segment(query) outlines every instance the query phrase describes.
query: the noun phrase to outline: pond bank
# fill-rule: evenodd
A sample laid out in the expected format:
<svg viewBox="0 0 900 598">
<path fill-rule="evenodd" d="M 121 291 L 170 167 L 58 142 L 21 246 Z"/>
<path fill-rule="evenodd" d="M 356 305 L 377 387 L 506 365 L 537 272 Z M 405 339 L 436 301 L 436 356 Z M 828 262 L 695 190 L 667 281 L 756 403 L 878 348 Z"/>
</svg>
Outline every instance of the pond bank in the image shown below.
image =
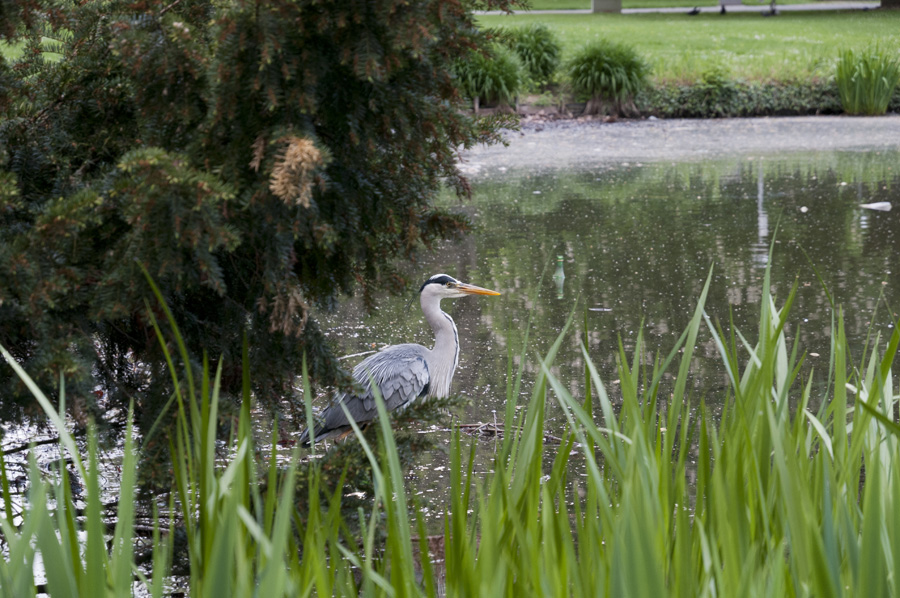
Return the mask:
<svg viewBox="0 0 900 598">
<path fill-rule="evenodd" d="M 851 1 L 821 1 L 813 3 L 795 4 L 776 4 L 777 12 L 839 11 L 854 10 L 868 11 L 881 8 L 881 2 Z M 637 8 L 622 8 L 620 14 L 643 14 L 654 13 L 687 14 L 693 10 L 697 10 L 697 14 L 701 12 L 720 13 L 721 9 L 720 5 L 710 6 L 697 6 L 686 2 L 690 5 L 679 7 L 674 6 Z M 511 13 L 517 15 L 589 15 L 598 14 L 589 9 L 569 9 L 517 10 Z M 727 11 L 733 13 L 745 12 L 749 13 L 760 12 L 768 6 L 764 3 L 756 5 L 728 5 Z M 501 16 L 505 14 L 501 11 L 476 11 L 476 14 L 483 15 Z"/>
<path fill-rule="evenodd" d="M 461 167 L 468 175 L 475 175 L 489 169 L 579 166 L 595 163 L 632 160 L 660 161 L 669 160 L 700 160 L 726 155 L 750 153 L 764 155 L 813 150 L 886 150 L 900 147 L 900 114 L 878 117 L 821 116 L 712 119 L 630 120 L 608 123 L 593 120 L 523 121 L 522 131 L 511 131 L 505 134 L 509 146 L 480 146 L 464 152 Z"/>
</svg>

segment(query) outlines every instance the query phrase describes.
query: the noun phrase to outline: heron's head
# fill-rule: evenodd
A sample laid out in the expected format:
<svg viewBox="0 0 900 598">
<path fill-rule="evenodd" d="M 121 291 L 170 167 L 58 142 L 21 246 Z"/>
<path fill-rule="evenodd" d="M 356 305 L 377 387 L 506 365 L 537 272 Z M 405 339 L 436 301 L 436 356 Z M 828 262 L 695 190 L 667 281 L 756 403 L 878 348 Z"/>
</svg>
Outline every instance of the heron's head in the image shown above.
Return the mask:
<svg viewBox="0 0 900 598">
<path fill-rule="evenodd" d="M 445 274 L 437 274 L 432 276 L 424 282 L 419 292 L 423 299 L 427 297 L 433 297 L 441 299 L 446 298 L 454 298 L 463 297 L 469 295 L 484 295 L 495 296 L 501 293 L 473 285 L 461 282 L 452 277 Z"/>
</svg>

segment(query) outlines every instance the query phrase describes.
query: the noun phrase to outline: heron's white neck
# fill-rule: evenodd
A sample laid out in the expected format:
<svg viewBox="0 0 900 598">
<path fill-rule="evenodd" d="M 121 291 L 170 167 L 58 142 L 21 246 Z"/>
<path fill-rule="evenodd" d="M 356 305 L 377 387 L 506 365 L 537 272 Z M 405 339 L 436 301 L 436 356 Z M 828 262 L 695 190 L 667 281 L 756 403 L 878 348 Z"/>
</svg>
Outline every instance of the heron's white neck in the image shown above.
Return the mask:
<svg viewBox="0 0 900 598">
<path fill-rule="evenodd" d="M 429 362 L 429 370 L 430 380 L 429 395 L 437 397 L 445 397 L 449 395 L 452 379 L 459 360 L 459 343 L 457 329 L 451 317 L 440 309 L 440 297 L 423 294 L 420 299 L 421 308 L 427 321 L 434 331 L 435 341 Z"/>
</svg>

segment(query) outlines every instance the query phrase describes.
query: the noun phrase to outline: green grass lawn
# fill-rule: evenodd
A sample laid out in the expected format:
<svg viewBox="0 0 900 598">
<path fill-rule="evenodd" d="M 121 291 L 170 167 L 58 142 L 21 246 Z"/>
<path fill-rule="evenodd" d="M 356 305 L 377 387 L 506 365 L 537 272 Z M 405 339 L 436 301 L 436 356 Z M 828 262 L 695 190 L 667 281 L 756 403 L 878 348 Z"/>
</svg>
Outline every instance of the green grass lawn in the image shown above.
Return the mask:
<svg viewBox="0 0 900 598">
<path fill-rule="evenodd" d="M 25 50 L 25 42 L 20 42 L 13 44 L 8 43 L 4 40 L 0 40 L 0 56 L 10 60 L 14 60 L 20 58 L 23 54 Z M 46 60 L 58 61 L 62 56 L 54 52 L 47 51 L 43 54 Z M 47 37 L 42 37 L 43 44 L 48 45 L 54 43 L 55 40 Z"/>
<path fill-rule="evenodd" d="M 758 14 L 703 14 L 695 16 L 668 14 L 612 15 L 608 14 L 483 16 L 478 19 L 483 26 L 510 27 L 541 22 L 556 32 L 562 45 L 564 59 L 579 48 L 596 39 L 605 38 L 633 45 L 651 64 L 654 81 L 695 81 L 704 70 L 715 66 L 727 69 L 734 77 L 766 81 L 803 80 L 832 77 L 839 49 L 861 48 L 877 42 L 888 48 L 900 48 L 900 12 L 873 12 L 849 11 L 818 13 L 783 13 L 776 17 L 764 17 Z"/>
<path fill-rule="evenodd" d="M 849 12 L 827 12 L 783 13 L 774 18 L 753 14 L 704 14 L 693 16 L 674 14 L 613 15 L 608 14 L 481 16 L 479 20 L 483 26 L 513 27 L 535 22 L 545 23 L 558 34 L 565 58 L 590 41 L 603 37 L 633 45 L 651 63 L 654 81 L 695 81 L 702 72 L 713 66 L 724 67 L 735 77 L 763 81 L 803 80 L 832 77 L 839 49 L 860 48 L 877 42 L 886 47 L 900 49 L 900 11 Z M 637 3 L 659 2 L 694 5 L 713 4 L 718 0 L 623 0 Z M 566 2 L 583 4 L 585 0 L 535 0 L 533 7 L 564 6 Z M 0 53 L 11 59 L 21 54 L 22 48 L 0 43 Z"/>
</svg>

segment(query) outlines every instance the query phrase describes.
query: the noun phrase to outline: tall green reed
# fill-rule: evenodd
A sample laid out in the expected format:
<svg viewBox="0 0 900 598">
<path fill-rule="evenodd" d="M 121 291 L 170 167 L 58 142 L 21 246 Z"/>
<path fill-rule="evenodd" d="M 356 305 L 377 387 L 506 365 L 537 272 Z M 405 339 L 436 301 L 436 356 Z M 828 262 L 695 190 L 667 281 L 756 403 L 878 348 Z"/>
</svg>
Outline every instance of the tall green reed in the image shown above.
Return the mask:
<svg viewBox="0 0 900 598">
<path fill-rule="evenodd" d="M 11 495 L 5 467 L 0 467 L 5 515 L 0 524 L 9 559 L 0 561 L 0 588 L 5 596 L 35 596 L 40 589 L 54 596 L 127 596 L 140 584 L 154 598 L 168 594 L 172 586 L 186 585 L 189 596 L 287 596 L 418 595 L 421 591 L 420 575 L 413 568 L 412 530 L 398 450 L 380 397 L 381 424 L 378 449 L 373 451 L 357 427 L 359 438 L 373 466 L 375 494 L 370 513 L 358 513 L 365 532 L 361 538 L 352 534 L 340 508 L 344 487 L 340 481 L 328 495 L 317 462 L 307 466 L 306 500 L 295 500 L 299 458 L 296 450 L 286 466 L 279 466 L 274 430 L 267 466 L 258 472 L 250 406 L 252 402 L 246 344 L 243 357 L 243 396 L 237 427 L 226 441 L 217 437 L 221 364 L 213 371 L 207 358 L 196 372 L 175 320 L 154 284 L 150 282 L 167 320 L 169 336 L 148 309 L 172 376 L 173 397 L 168 405 L 176 411 L 176 428 L 171 435 L 173 487 L 168 528 L 155 517 L 152 531 L 155 548 L 149 578 L 136 564 L 133 556 L 136 478 L 135 433 L 128 423 L 115 529 L 111 542 L 101 510 L 95 432 L 89 434 L 89 466 L 83 467 L 78 447 L 65 425 L 65 387 L 61 379 L 59 412 L 3 347 L 0 352 L 33 393 L 60 435 L 62 448 L 71 455 L 86 482 L 86 507 L 83 515 L 76 514 L 70 483 L 64 470 L 57 484 L 45 482 L 32 462 L 29 491 L 20 522 L 12 518 Z M 172 577 L 172 530 L 183 528 L 189 569 L 186 579 Z M 39 558 L 44 564 L 47 584 L 35 584 L 34 568 Z M 436 587 L 426 558 L 424 588 Z M 375 531 L 384 527 L 391 531 L 384 546 Z M 420 513 L 417 518 L 420 536 L 424 529 Z"/>
<path fill-rule="evenodd" d="M 463 95 L 473 100 L 477 112 L 481 103 L 497 103 L 504 106 L 515 105 L 516 98 L 523 86 L 525 77 L 520 59 L 513 51 L 500 44 L 494 43 L 481 50 L 473 50 L 465 60 L 458 60 L 453 68 L 458 88 Z"/>
<path fill-rule="evenodd" d="M 134 500 L 136 462 L 133 431 L 129 414 L 122 460 L 122 473 L 116 520 L 111 539 L 108 534 L 100 498 L 97 432 L 91 428 L 88 435 L 88 465 L 83 464 L 78 446 L 64 425 L 65 385 L 61 379 L 59 391 L 60 411 L 56 410 L 52 403 L 15 361 L 4 347 L 0 346 L 0 353 L 26 384 L 60 435 L 60 450 L 71 457 L 78 475 L 85 480 L 86 499 L 83 514 L 76 514 L 71 481 L 65 468 L 60 468 L 60 479 L 53 484 L 43 480 L 32 455 L 29 464 L 30 488 L 21 521 L 16 522 L 11 510 L 12 502 L 6 468 L 1 468 L 4 508 L 6 517 L 0 519 L 0 527 L 9 557 L 0 561 L 0 587 L 6 596 L 24 597 L 37 595 L 34 573 L 35 558 L 39 552 L 46 581 L 41 589 L 52 596 L 130 596 L 133 580 L 133 557 L 135 505 Z M 150 583 L 160 586 L 165 569 L 161 567 Z M 165 556 L 166 544 L 160 544 L 160 555 Z"/>
<path fill-rule="evenodd" d="M 560 63 L 561 47 L 556 34 L 545 25 L 541 24 L 533 24 L 513 29 L 509 32 L 510 37 L 507 44 L 518 56 L 523 66 L 533 81 L 539 85 L 549 84 L 555 77 Z"/>
<path fill-rule="evenodd" d="M 633 361 L 620 346 L 618 362 L 622 402 L 614 405 L 585 348 L 586 368 L 599 402 L 603 425 L 597 425 L 578 399 L 551 372 L 552 357 L 542 361 L 542 374 L 527 411 L 539 421 L 550 392 L 564 409 L 581 451 L 586 477 L 568 480 L 569 438 L 559 450 L 549 473 L 543 472 L 533 449 L 540 422 L 526 423 L 514 453 L 494 465 L 495 475 L 483 483 L 474 504 L 457 498 L 458 489 L 475 483 L 463 461 L 458 436 L 451 451 L 455 490 L 446 527 L 448 586 L 450 595 L 824 595 L 881 595 L 897 592 L 896 571 L 900 477 L 893 465 L 898 458 L 891 367 L 900 337 L 895 330 L 882 356 L 872 347 L 859 368 L 851 369 L 842 316 L 836 313 L 830 382 L 824 399 L 814 408 L 812 374 L 803 382 L 800 347 L 789 345 L 785 332 L 795 288 L 778 309 L 765 276 L 758 337 L 754 344 L 736 329 L 727 334 L 702 311 L 708 281 L 691 323 L 672 351 L 649 367 L 643 365 L 641 339 L 637 339 Z M 702 332 L 709 334 L 729 375 L 730 387 L 717 416 L 702 400 L 696 403 L 687 392 L 693 346 Z M 660 396 L 662 375 L 673 366 L 678 372 L 668 397 Z"/>
<path fill-rule="evenodd" d="M 570 58 L 566 67 L 573 91 L 578 94 L 590 97 L 585 113 L 597 113 L 603 101 L 608 101 L 617 114 L 622 114 L 625 102 L 631 101 L 636 94 L 647 85 L 649 67 L 645 61 L 632 46 L 602 39 L 596 40 L 582 48 Z"/>
<path fill-rule="evenodd" d="M 859 52 L 848 49 L 841 52 L 836 69 L 836 79 L 841 100 L 845 112 L 852 115 L 881 115 L 885 113 L 900 81 L 900 58 L 886 49 L 877 47 L 871 47 Z"/>
<path fill-rule="evenodd" d="M 279 469 L 272 454 L 265 472 L 256 471 L 247 391 L 238 428 L 222 449 L 214 436 L 218 381 L 206 362 L 197 381 L 187 372 L 173 378 L 180 430 L 173 437 L 177 495 L 188 538 L 191 595 L 406 596 L 727 595 L 828 596 L 897 594 L 900 557 L 900 452 L 892 365 L 900 342 L 896 327 L 881 352 L 878 337 L 853 361 L 839 310 L 834 313 L 827 381 L 817 385 L 799 346 L 786 336 L 796 287 L 777 303 L 765 273 L 758 330 L 743 332 L 714 322 L 703 310 L 711 279 L 707 280 L 689 325 L 668 354 L 649 361 L 640 334 L 630 356 L 620 342 L 617 358 L 619 393 L 609 393 L 583 342 L 586 396 L 575 396 L 552 372 L 552 364 L 574 329 L 574 315 L 539 364 L 540 370 L 527 408 L 515 409 L 523 368 L 509 379 L 506 436 L 496 454 L 492 474 L 482 478 L 474 473 L 475 446 L 454 429 L 450 440 L 451 492 L 445 510 L 442 553 L 429 555 L 421 508 L 407 489 L 388 415 L 378 397 L 380 417 L 374 439 L 353 428 L 372 468 L 374 498 L 359 514 L 360 532 L 351 531 L 341 511 L 342 484 L 326 493 L 315 465 L 309 467 L 306 502 L 293 500 L 296 459 Z M 75 516 L 64 499 L 53 513 L 44 503 L 49 492 L 67 499 L 66 478 L 53 488 L 33 476 L 29 507 L 18 527 L 0 519 L 11 557 L 0 565 L 0 584 L 34 596 L 31 568 L 36 551 L 53 564 L 51 595 L 127 595 L 135 569 L 129 548 L 132 479 L 123 479 L 120 518 L 111 551 L 103 545 L 99 511 L 89 506 L 83 519 Z M 691 359 L 702 337 L 719 353 L 729 384 L 723 397 L 691 397 Z M 560 447 L 545 445 L 543 429 L 548 400 L 560 404 L 569 425 Z M 164 547 L 147 582 L 154 596 L 162 595 L 169 556 Z M 75 529 L 87 529 L 87 545 L 79 541 Z M 50 407 L 51 418 L 65 431 L 58 413 Z M 88 481 L 88 502 L 98 488 Z"/>
</svg>

